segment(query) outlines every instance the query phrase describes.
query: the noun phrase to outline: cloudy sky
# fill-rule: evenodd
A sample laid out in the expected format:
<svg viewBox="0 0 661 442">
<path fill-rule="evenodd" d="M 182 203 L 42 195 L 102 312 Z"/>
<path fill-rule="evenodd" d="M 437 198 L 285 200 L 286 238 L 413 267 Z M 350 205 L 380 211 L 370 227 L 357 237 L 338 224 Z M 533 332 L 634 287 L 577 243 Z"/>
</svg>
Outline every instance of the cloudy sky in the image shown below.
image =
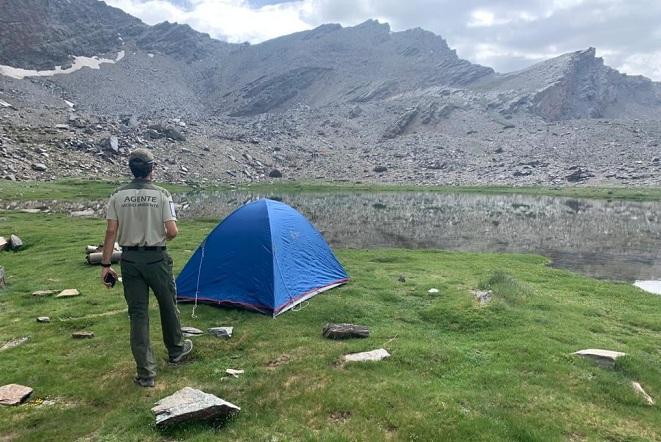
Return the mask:
<svg viewBox="0 0 661 442">
<path fill-rule="evenodd" d="M 419 26 L 443 36 L 462 58 L 495 68 L 498 72 L 509 72 L 560 54 L 593 46 L 607 64 L 629 74 L 641 74 L 661 82 L 661 0 L 293 0 L 105 0 L 108 4 L 118 7 L 150 24 L 166 21 L 186 23 L 197 30 L 226 41 L 258 43 L 271 38 L 315 27 L 325 23 L 339 23 L 345 26 L 355 25 L 372 18 L 389 23 L 394 32 Z"/>
</svg>

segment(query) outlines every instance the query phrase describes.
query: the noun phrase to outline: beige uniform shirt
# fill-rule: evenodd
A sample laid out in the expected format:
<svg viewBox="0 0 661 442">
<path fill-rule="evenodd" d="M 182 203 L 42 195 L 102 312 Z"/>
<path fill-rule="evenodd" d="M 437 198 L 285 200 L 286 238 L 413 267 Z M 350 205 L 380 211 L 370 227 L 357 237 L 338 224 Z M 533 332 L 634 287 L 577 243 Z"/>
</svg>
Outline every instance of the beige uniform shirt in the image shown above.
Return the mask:
<svg viewBox="0 0 661 442">
<path fill-rule="evenodd" d="M 166 233 L 164 223 L 171 220 L 176 220 L 175 207 L 171 196 L 168 191 L 145 180 L 135 179 L 134 181 L 115 190 L 111 196 L 107 206 L 106 219 L 118 221 L 118 242 L 120 246 L 164 246 L 166 241 Z"/>
</svg>

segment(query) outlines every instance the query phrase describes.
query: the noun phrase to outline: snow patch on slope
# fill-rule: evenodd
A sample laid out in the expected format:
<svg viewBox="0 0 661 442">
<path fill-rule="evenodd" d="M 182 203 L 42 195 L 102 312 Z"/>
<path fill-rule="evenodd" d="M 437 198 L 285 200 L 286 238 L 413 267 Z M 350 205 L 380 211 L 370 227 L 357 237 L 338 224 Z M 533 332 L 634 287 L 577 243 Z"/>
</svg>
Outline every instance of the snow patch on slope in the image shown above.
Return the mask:
<svg viewBox="0 0 661 442">
<path fill-rule="evenodd" d="M 43 71 L 23 69 L 5 65 L 0 65 L 0 75 L 2 75 L 17 79 L 23 79 L 27 77 L 44 77 L 62 74 L 69 74 L 86 67 L 93 69 L 100 69 L 102 64 L 114 64 L 122 60 L 125 56 L 125 51 L 121 50 L 117 55 L 115 59 L 109 59 L 96 57 L 81 57 L 75 56 L 74 61 L 71 67 L 64 69 L 60 66 L 56 66 L 54 70 L 43 70 Z"/>
</svg>

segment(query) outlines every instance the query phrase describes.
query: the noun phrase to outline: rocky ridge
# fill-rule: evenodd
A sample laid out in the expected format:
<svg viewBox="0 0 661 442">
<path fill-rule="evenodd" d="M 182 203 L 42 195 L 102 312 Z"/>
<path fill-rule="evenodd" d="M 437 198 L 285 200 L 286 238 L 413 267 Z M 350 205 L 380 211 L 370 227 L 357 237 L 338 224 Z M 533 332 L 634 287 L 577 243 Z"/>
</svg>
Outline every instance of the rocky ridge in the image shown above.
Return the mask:
<svg viewBox="0 0 661 442">
<path fill-rule="evenodd" d="M 441 184 L 658 184 L 661 165 L 659 114 L 661 107 L 661 86 L 645 78 L 626 76 L 604 65 L 593 48 L 552 59 L 518 72 L 503 75 L 460 59 L 441 37 L 420 29 L 392 33 L 388 25 L 372 20 L 350 29 L 331 24 L 252 46 L 222 43 L 187 26 L 167 23 L 151 26 L 95 0 L 68 1 L 62 0 L 9 0 L 0 6 L 2 20 L 0 63 L 23 69 L 48 69 L 71 62 L 71 56 L 124 57 L 95 69 L 84 69 L 68 74 L 17 79 L 0 75 L 0 176 L 9 179 L 53 179 L 71 176 L 98 177 L 123 175 L 128 151 L 136 147 L 152 147 L 158 159 L 161 177 L 170 181 L 237 182 L 276 179 Z"/>
</svg>

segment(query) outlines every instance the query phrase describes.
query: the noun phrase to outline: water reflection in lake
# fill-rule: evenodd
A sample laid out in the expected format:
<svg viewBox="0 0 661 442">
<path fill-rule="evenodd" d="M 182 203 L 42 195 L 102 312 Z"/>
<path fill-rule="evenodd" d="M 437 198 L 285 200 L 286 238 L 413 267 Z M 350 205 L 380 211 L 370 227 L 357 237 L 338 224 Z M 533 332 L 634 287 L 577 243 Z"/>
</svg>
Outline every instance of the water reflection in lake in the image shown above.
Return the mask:
<svg viewBox="0 0 661 442">
<path fill-rule="evenodd" d="M 431 248 L 483 252 L 526 252 L 545 255 L 553 260 L 554 265 L 597 277 L 620 280 L 661 279 L 661 267 L 659 249 L 661 245 L 661 224 L 658 216 L 661 203 L 590 200 L 516 195 L 489 195 L 422 192 L 338 192 L 282 194 L 236 192 L 199 193 L 179 196 L 180 213 L 185 217 L 222 218 L 246 202 L 265 197 L 281 200 L 301 211 L 316 225 L 333 247 L 365 248 L 372 247 Z"/>
</svg>

